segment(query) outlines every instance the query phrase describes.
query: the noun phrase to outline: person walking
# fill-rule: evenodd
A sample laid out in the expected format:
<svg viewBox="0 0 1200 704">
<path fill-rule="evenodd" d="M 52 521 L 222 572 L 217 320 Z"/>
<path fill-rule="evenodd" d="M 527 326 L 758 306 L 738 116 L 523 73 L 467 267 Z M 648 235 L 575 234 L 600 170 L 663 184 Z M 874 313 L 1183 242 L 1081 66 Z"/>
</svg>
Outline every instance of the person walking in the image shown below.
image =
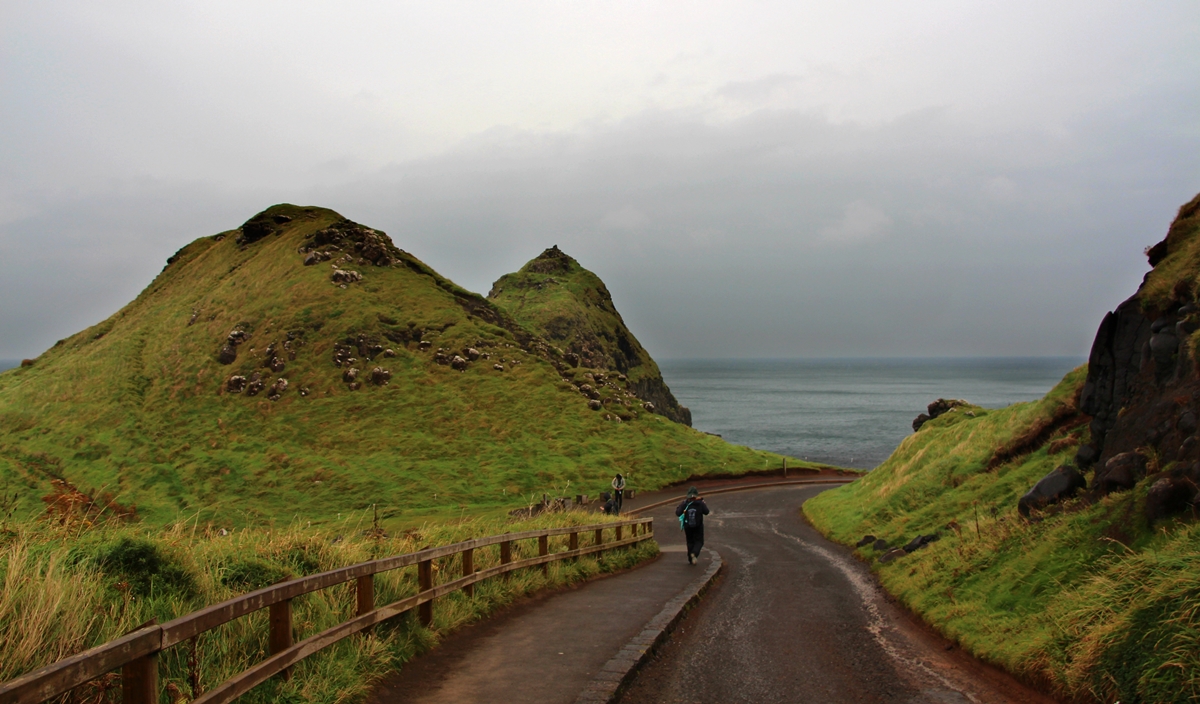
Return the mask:
<svg viewBox="0 0 1200 704">
<path fill-rule="evenodd" d="M 623 502 L 623 493 L 626 485 L 626 481 L 621 473 L 617 473 L 611 483 L 614 493 L 613 499 L 615 508 L 615 513 L 620 514 Z"/>
<path fill-rule="evenodd" d="M 697 488 L 693 486 L 688 490 L 686 499 L 677 507 L 675 515 L 680 518 L 680 522 L 685 534 L 689 564 L 697 564 L 699 555 L 704 543 L 703 517 L 711 512 L 699 493 Z"/>
</svg>

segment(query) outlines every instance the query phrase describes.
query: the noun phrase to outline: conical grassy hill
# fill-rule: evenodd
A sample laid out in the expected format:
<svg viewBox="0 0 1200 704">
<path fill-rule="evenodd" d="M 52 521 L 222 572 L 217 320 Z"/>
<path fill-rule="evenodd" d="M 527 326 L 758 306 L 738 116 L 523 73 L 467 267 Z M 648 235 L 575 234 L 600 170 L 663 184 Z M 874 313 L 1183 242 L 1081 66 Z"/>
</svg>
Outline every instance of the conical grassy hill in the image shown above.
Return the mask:
<svg viewBox="0 0 1200 704">
<path fill-rule="evenodd" d="M 655 362 L 627 327 L 613 303 L 611 295 L 600 278 L 554 246 L 529 262 L 517 272 L 505 275 L 495 282 L 488 298 L 506 309 L 523 325 L 558 347 L 579 378 L 596 370 L 607 375 L 614 371 L 626 378 L 627 385 L 639 398 L 651 403 L 654 411 L 685 425 L 691 425 L 691 411 L 680 405 L 665 383 Z"/>
<path fill-rule="evenodd" d="M 109 319 L 58 343 L 31 364 L 0 374 L 0 510 L 18 518 L 49 511 L 96 517 L 135 510 L 140 519 L 160 522 L 191 515 L 243 524 L 272 519 L 323 519 L 374 504 L 405 512 L 419 510 L 457 513 L 463 507 L 524 505 L 532 492 L 598 493 L 617 470 L 631 477 L 632 486 L 648 490 L 693 474 L 761 468 L 767 455 L 699 433 L 627 401 L 627 384 L 609 378 L 601 410 L 567 378 L 572 370 L 557 351 L 494 304 L 442 277 L 380 233 L 321 208 L 278 205 L 254 217 L 239 229 L 198 239 L 180 250 L 141 295 Z"/>
</svg>

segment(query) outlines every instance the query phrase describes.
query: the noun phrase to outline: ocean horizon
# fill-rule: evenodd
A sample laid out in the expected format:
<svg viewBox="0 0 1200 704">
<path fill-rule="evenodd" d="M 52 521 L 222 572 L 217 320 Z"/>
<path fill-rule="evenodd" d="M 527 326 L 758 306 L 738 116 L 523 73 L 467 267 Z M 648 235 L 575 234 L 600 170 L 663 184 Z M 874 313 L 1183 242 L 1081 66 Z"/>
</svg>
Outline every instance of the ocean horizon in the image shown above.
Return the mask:
<svg viewBox="0 0 1200 704">
<path fill-rule="evenodd" d="M 718 435 L 729 442 L 807 460 L 862 469 L 871 469 L 886 459 L 905 437 L 912 433 L 911 421 L 937 398 L 958 398 L 990 409 L 1038 399 L 1056 385 L 1066 373 L 1087 361 L 1083 356 L 1048 357 L 850 358 L 682 359 L 665 359 L 658 362 L 665 380 L 680 403 L 691 408 L 694 428 Z M 20 365 L 20 359 L 0 359 L 0 372 Z"/>
<path fill-rule="evenodd" d="M 1070 371 L 1087 361 L 1081 356 L 1036 357 L 753 359 L 669 359 L 658 361 L 666 382 L 680 403 L 691 408 L 694 428 L 718 435 L 729 442 L 812 461 L 870 470 L 886 459 L 912 430 L 912 420 L 937 398 L 957 398 L 991 409 L 1041 398 Z"/>
</svg>

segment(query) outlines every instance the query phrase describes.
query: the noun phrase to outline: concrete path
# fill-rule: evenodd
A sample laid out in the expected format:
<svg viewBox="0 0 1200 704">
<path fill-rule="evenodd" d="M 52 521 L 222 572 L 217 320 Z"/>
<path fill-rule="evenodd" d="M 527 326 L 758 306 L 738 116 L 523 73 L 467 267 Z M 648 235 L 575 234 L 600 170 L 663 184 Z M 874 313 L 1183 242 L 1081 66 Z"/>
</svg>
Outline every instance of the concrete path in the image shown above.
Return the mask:
<svg viewBox="0 0 1200 704">
<path fill-rule="evenodd" d="M 713 495 L 706 501 L 713 513 L 705 520 L 707 545 L 719 551 L 725 562 L 724 574 L 679 625 L 667 645 L 640 672 L 620 701 L 624 704 L 657 704 L 710 702 L 859 704 L 868 702 L 1013 704 L 1051 701 L 1025 688 L 1002 672 L 986 668 L 918 625 L 880 590 L 866 566 L 855 560 L 848 549 L 824 539 L 802 519 L 799 509 L 804 500 L 830 487 L 782 487 Z M 680 532 L 666 527 L 674 520 L 672 505 L 647 510 L 654 519 L 661 544 Z"/>
<path fill-rule="evenodd" d="M 708 566 L 707 557 L 699 566 L 688 565 L 682 547 L 668 544 L 659 558 L 649 564 L 627 572 L 589 582 L 577 588 L 531 600 L 496 617 L 474 624 L 454 633 L 430 653 L 409 663 L 372 695 L 371 704 L 502 702 L 537 704 L 573 703 L 603 667 L 661 611 L 664 605 L 691 584 Z M 656 521 L 656 536 L 662 544 L 664 531 L 670 532 L 671 522 Z"/>
</svg>

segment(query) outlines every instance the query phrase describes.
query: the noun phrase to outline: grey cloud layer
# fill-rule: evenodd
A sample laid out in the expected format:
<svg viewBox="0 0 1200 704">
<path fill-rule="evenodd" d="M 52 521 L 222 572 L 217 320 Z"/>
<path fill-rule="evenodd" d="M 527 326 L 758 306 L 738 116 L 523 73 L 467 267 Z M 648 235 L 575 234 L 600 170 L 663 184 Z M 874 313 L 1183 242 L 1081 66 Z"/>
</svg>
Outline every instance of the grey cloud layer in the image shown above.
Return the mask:
<svg viewBox="0 0 1200 704">
<path fill-rule="evenodd" d="M 496 129 L 441 157 L 391 166 L 347 183 L 283 192 L 266 188 L 231 192 L 213 184 L 132 183 L 82 199 L 50 198 L 37 215 L 6 224 L 1 235 L 0 329 L 6 330 L 0 358 L 34 354 L 54 340 L 100 319 L 137 294 L 174 250 L 195 237 L 229 228 L 274 201 L 300 201 L 327 206 L 389 232 L 396 241 L 466 287 L 486 293 L 491 281 L 556 243 L 605 278 L 632 328 L 655 354 L 666 356 L 998 355 L 1084 354 L 1100 316 L 1132 291 L 1146 268 L 1140 249 L 1160 238 L 1176 208 L 1200 188 L 1196 141 L 1185 115 L 1145 114 L 1131 104 L 1130 112 L 1073 125 L 1070 134 L 986 133 L 956 123 L 946 110 L 926 110 L 875 128 L 834 124 L 813 115 L 777 110 L 714 126 L 690 114 L 651 112 L 590 133 L 544 135 Z M 1196 96 L 1175 96 L 1181 110 Z M 1152 132 L 1138 125 L 1157 119 Z"/>
<path fill-rule="evenodd" d="M 88 3 L 80 0 L 13 1 L 0 6 L 0 358 L 34 356 L 58 339 L 105 318 L 139 293 L 176 249 L 195 238 L 236 226 L 263 207 L 282 201 L 323 205 L 378 228 L 460 284 L 478 291 L 554 243 L 603 276 L 627 320 L 653 354 L 663 356 L 823 356 L 1084 354 L 1101 315 L 1133 291 L 1147 268 L 1140 250 L 1161 238 L 1177 207 L 1200 190 L 1200 53 L 1196 48 L 1200 14 L 1193 0 L 1137 6 L 1117 0 L 879 3 L 868 0 L 745 3 L 705 0 L 681 13 L 676 3 L 262 2 Z"/>
</svg>

